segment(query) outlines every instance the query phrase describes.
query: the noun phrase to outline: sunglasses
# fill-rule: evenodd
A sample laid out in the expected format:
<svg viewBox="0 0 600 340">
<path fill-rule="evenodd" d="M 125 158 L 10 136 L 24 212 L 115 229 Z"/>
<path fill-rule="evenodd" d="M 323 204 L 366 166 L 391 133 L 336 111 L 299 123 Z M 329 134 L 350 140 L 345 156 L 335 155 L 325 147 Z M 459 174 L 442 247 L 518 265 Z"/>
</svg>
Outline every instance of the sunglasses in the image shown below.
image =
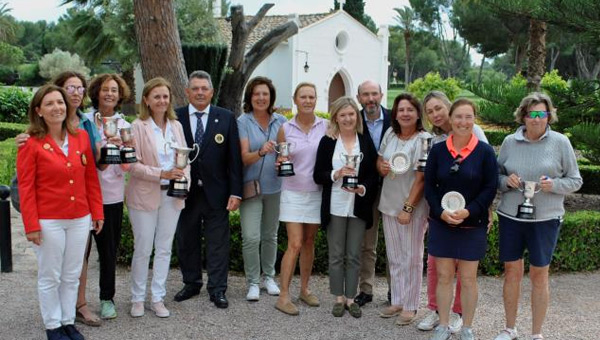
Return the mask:
<svg viewBox="0 0 600 340">
<path fill-rule="evenodd" d="M 454 159 L 453 164 L 450 168 L 450 174 L 454 174 L 458 172 L 460 168 L 460 164 L 462 160 L 462 156 L 460 155 L 459 155 Z"/>
<path fill-rule="evenodd" d="M 81 86 L 80 86 L 69 85 L 65 87 L 67 93 L 69 94 L 73 94 L 77 91 L 80 95 L 83 95 L 85 92 L 85 87 Z"/>
<path fill-rule="evenodd" d="M 529 111 L 525 116 L 531 119 L 539 118 L 542 119 L 547 118 L 549 114 L 549 112 L 545 111 Z"/>
</svg>

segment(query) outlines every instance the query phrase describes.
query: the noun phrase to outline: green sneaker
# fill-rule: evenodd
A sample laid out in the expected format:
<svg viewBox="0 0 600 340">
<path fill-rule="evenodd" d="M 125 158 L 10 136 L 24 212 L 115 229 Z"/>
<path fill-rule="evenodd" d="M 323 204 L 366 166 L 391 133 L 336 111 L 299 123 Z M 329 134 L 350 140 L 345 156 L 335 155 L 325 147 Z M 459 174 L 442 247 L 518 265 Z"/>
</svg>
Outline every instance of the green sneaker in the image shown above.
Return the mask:
<svg viewBox="0 0 600 340">
<path fill-rule="evenodd" d="M 101 300 L 101 311 L 100 315 L 102 319 L 113 319 L 117 317 L 117 314 L 114 303 L 112 300 Z"/>
</svg>

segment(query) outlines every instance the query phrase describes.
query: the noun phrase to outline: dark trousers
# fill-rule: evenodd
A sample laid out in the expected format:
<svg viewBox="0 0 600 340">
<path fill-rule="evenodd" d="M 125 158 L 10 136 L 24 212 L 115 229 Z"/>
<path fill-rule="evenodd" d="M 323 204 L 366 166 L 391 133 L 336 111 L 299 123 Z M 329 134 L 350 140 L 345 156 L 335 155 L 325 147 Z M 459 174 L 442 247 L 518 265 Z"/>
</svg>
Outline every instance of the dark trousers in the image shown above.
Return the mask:
<svg viewBox="0 0 600 340">
<path fill-rule="evenodd" d="M 176 235 L 177 251 L 184 284 L 202 287 L 202 236 L 204 236 L 206 247 L 206 268 L 208 276 L 207 290 L 209 294 L 226 291 L 229 261 L 230 240 L 229 213 L 224 205 L 221 209 L 213 209 L 209 206 L 204 188 L 194 187 L 190 192 L 178 222 Z"/>
<path fill-rule="evenodd" d="M 100 295 L 100 300 L 112 300 L 115 294 L 115 283 L 116 261 L 117 249 L 120 243 L 121 235 L 123 212 L 123 202 L 103 205 L 104 217 L 104 223 L 102 231 L 99 234 L 93 233 L 96 242 L 100 265 L 100 275 L 99 279 Z"/>
</svg>

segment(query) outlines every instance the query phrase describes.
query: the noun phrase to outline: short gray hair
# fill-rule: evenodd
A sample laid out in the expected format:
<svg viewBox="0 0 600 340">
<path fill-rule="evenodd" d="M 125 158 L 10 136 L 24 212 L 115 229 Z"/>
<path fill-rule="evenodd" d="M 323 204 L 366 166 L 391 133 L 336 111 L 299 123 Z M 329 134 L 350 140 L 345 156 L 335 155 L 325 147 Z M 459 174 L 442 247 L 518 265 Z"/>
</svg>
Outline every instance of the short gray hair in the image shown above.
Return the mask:
<svg viewBox="0 0 600 340">
<path fill-rule="evenodd" d="M 544 104 L 549 114 L 548 125 L 558 121 L 558 118 L 556 112 L 556 108 L 553 106 L 552 101 L 548 95 L 544 93 L 540 92 L 534 92 L 523 98 L 519 106 L 514 113 L 515 121 L 519 124 L 524 124 L 524 118 L 527 113 L 529 108 L 535 105 L 540 104 Z"/>
<path fill-rule="evenodd" d="M 213 88 L 212 80 L 210 75 L 208 72 L 201 70 L 195 70 L 197 71 L 193 71 L 189 76 L 188 81 L 188 88 L 190 83 L 192 79 L 203 79 L 207 80 L 209 84 L 211 89 Z"/>
</svg>

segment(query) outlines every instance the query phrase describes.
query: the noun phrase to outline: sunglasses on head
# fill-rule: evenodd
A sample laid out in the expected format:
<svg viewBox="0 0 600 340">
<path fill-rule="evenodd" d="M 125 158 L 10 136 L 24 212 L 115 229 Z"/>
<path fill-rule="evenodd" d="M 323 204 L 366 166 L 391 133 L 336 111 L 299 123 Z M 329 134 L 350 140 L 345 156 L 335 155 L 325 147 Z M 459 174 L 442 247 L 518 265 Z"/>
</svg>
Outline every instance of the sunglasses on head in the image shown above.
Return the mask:
<svg viewBox="0 0 600 340">
<path fill-rule="evenodd" d="M 543 119 L 548 117 L 549 113 L 550 112 L 544 111 L 529 111 L 526 116 L 529 118 L 533 119 L 538 118 Z"/>
<path fill-rule="evenodd" d="M 462 160 L 462 156 L 460 155 L 459 155 L 454 159 L 453 164 L 450 168 L 450 174 L 454 174 L 458 172 L 460 167 L 460 164 Z"/>
<path fill-rule="evenodd" d="M 85 87 L 81 86 L 79 86 L 69 85 L 65 87 L 67 93 L 69 94 L 73 94 L 76 92 L 77 92 L 81 95 L 83 95 L 85 91 Z"/>
</svg>

